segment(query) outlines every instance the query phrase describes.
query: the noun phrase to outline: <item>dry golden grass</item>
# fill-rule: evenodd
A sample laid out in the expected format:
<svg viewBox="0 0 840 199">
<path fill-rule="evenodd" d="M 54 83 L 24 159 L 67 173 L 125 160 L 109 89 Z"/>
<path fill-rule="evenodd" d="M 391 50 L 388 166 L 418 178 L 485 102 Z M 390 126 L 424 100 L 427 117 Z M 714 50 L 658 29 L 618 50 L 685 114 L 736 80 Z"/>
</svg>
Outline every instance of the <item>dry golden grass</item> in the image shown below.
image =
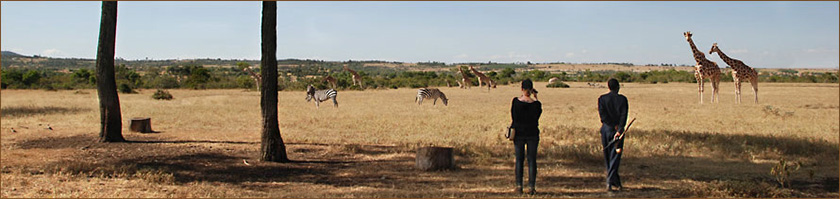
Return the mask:
<svg viewBox="0 0 840 199">
<path fill-rule="evenodd" d="M 319 109 L 304 100 L 304 92 L 280 92 L 279 103 L 281 130 L 292 159 L 311 162 L 295 163 L 261 163 L 256 160 L 260 134 L 259 92 L 238 90 L 171 90 L 174 100 L 160 101 L 150 98 L 154 90 L 144 90 L 137 94 L 120 94 L 123 121 L 133 117 L 151 117 L 154 134 L 128 132 L 125 121 L 123 133 L 128 139 L 145 142 L 110 144 L 95 143 L 99 122 L 96 92 L 13 90 L 2 90 L 1 152 L 3 197 L 499 197 L 512 197 L 512 145 L 501 137 L 502 129 L 510 123 L 509 107 L 512 98 L 521 92 L 513 85 L 491 90 L 440 88 L 450 98 L 449 106 L 413 103 L 416 89 L 339 91 L 337 109 L 326 103 Z M 748 87 L 742 91 L 743 104 L 735 104 L 732 83 L 721 83 L 720 104 L 709 103 L 711 88 L 707 86 L 705 104 L 700 105 L 695 84 L 671 83 L 667 84 L 625 84 L 621 92 L 630 99 L 630 117 L 638 118 L 629 136 L 621 174 L 630 190 L 616 195 L 626 197 L 758 197 L 837 197 L 838 143 L 840 136 L 840 95 L 837 84 L 759 84 L 759 104 L 751 104 L 752 94 Z M 548 197 L 603 197 L 603 165 L 600 153 L 596 99 L 605 89 L 590 88 L 584 83 L 570 82 L 571 88 L 545 89 L 545 83 L 536 83 L 545 109 L 541 118 L 540 169 L 538 190 Z M 427 145 L 455 146 L 460 169 L 447 172 L 423 173 L 412 169 L 414 148 Z M 802 162 L 803 168 L 793 174 L 794 187 L 788 189 L 776 188 L 769 171 L 779 158 Z M 773 191 L 753 190 L 745 187 L 756 187 Z"/>
</svg>

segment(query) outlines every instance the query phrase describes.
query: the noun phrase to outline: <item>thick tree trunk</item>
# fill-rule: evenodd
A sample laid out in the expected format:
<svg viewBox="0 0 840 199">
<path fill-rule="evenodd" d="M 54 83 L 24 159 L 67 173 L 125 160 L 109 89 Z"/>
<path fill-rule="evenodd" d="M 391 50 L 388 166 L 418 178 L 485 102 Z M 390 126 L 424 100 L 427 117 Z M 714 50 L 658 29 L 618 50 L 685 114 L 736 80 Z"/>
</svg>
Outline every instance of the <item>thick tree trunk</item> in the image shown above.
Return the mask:
<svg viewBox="0 0 840 199">
<path fill-rule="evenodd" d="M 100 107 L 101 125 L 99 142 L 123 142 L 125 140 L 121 133 L 121 113 L 119 103 L 119 99 L 116 87 L 114 63 L 117 11 L 117 1 L 102 1 L 102 8 L 100 30 L 96 61 L 97 88 Z"/>
<path fill-rule="evenodd" d="M 286 149 L 279 130 L 278 111 L 277 105 L 278 101 L 277 80 L 278 73 L 277 71 L 276 48 L 276 21 L 277 17 L 276 10 L 276 2 L 272 1 L 263 1 L 262 26 L 262 48 L 261 67 L 262 79 L 260 88 L 261 94 L 261 99 L 260 103 L 263 122 L 263 126 L 261 140 L 261 155 L 260 160 L 264 161 L 283 162 L 289 162 L 286 152 Z"/>
</svg>

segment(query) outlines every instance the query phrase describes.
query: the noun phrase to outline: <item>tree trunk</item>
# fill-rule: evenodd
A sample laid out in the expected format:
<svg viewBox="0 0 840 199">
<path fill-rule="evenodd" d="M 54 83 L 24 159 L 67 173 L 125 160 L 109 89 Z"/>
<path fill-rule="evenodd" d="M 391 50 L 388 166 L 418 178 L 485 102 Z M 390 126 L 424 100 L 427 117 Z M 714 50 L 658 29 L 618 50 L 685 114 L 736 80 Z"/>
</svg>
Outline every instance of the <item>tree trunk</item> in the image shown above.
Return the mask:
<svg viewBox="0 0 840 199">
<path fill-rule="evenodd" d="M 121 133 L 121 113 L 119 103 L 119 99 L 116 87 L 114 63 L 117 11 L 117 1 L 102 1 L 102 7 L 101 20 L 96 62 L 97 89 L 99 98 L 101 127 L 99 138 L 99 142 L 124 142 L 125 140 Z"/>
<path fill-rule="evenodd" d="M 277 103 L 278 105 L 277 80 L 278 74 L 277 70 L 276 49 L 276 21 L 277 17 L 276 10 L 276 2 L 272 1 L 263 1 L 262 26 L 262 46 L 261 69 L 262 76 L 260 89 L 261 95 L 261 99 L 260 103 L 263 122 L 263 126 L 261 140 L 261 155 L 260 160 L 264 161 L 283 162 L 289 162 L 286 152 L 286 149 L 279 130 L 278 112 Z"/>
<path fill-rule="evenodd" d="M 131 118 L 130 123 L 129 130 L 131 131 L 143 133 L 151 133 L 155 132 L 151 129 L 151 124 L 150 119 L 152 118 L 146 118 L 134 117 L 136 118 Z"/>
</svg>

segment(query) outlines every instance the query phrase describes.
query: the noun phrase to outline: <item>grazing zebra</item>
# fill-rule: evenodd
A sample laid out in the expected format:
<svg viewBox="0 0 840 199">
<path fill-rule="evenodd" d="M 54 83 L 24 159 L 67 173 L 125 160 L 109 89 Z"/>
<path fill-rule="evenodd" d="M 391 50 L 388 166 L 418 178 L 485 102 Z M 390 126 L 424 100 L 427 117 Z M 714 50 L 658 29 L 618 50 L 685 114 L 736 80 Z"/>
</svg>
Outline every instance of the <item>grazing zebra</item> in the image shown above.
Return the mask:
<svg viewBox="0 0 840 199">
<path fill-rule="evenodd" d="M 338 107 L 338 104 L 336 100 L 337 93 L 338 92 L 333 89 L 321 90 L 316 90 L 314 86 L 310 85 L 309 85 L 307 89 L 307 94 L 306 99 L 308 103 L 311 99 L 315 99 L 315 103 L 318 108 L 320 103 L 329 99 L 332 99 L 333 102 L 335 107 Z"/>
<path fill-rule="evenodd" d="M 433 99 L 433 105 L 436 105 L 437 98 L 441 98 L 445 106 L 448 105 L 448 100 L 444 93 L 439 90 L 440 89 L 432 88 L 420 88 L 416 97 L 415 100 L 418 104 L 419 105 L 421 105 L 423 100 L 426 99 Z"/>
</svg>

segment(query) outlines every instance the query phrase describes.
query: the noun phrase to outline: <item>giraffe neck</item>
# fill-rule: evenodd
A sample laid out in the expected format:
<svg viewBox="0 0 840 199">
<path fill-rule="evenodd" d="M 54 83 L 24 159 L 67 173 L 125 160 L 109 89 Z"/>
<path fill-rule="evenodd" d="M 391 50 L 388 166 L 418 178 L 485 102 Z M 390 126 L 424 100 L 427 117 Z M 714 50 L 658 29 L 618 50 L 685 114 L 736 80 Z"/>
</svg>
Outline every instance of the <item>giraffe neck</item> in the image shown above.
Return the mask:
<svg viewBox="0 0 840 199">
<path fill-rule="evenodd" d="M 487 76 L 485 76 L 480 72 L 474 69 L 471 69 L 474 74 L 478 77 L 480 78 L 484 78 Z"/>
<path fill-rule="evenodd" d="M 345 67 L 345 69 L 355 76 L 358 76 L 358 73 L 355 71 Z"/>
<path fill-rule="evenodd" d="M 718 47 L 716 51 L 714 52 L 718 53 L 719 57 L 726 63 L 731 67 L 734 69 L 743 67 L 741 65 L 737 63 L 735 59 L 731 58 L 724 53 Z"/>
<path fill-rule="evenodd" d="M 693 39 L 689 38 L 688 40 L 688 44 L 689 42 L 691 48 L 694 55 L 695 60 L 698 64 L 702 62 L 705 57 L 703 53 L 697 49 L 693 41 Z"/>
</svg>

